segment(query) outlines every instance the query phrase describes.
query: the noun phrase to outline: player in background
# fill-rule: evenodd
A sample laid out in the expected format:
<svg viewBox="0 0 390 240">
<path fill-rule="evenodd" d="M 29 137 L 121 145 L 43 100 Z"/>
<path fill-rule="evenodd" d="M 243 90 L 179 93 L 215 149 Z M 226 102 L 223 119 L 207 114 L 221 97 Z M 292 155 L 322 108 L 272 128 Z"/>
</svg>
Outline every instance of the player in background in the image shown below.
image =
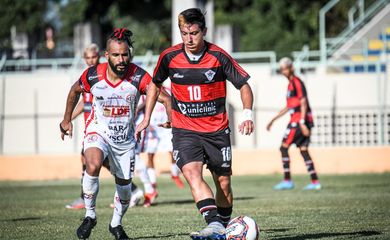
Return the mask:
<svg viewBox="0 0 390 240">
<path fill-rule="evenodd" d="M 81 98 L 72 114 L 72 122 L 76 118 L 82 113 L 84 113 L 84 122 L 86 122 L 91 112 L 92 107 L 92 103 L 93 97 L 91 93 L 83 92 L 82 98 Z M 99 55 L 99 48 L 97 44 L 91 42 L 84 50 L 83 54 L 83 58 L 85 62 L 88 67 L 97 66 L 99 63 L 100 56 Z M 84 172 L 86 168 L 83 150 L 82 148 L 81 155 L 82 171 L 81 182 L 81 186 L 80 197 L 76 199 L 71 203 L 64 206 L 68 209 L 84 209 L 85 207 L 83 196 L 83 192 L 82 185 L 83 180 Z M 130 207 L 136 204 L 143 196 L 142 190 L 138 189 L 136 185 L 132 183 L 132 198 L 130 203 Z M 109 166 L 108 159 L 104 159 L 103 166 L 109 170 Z"/>
<path fill-rule="evenodd" d="M 219 47 L 204 40 L 207 31 L 204 14 L 197 8 L 191 8 L 180 13 L 178 17 L 178 24 L 183 42 L 164 50 L 160 55 L 153 77 L 154 86 L 150 88 L 147 96 L 144 119 L 138 126 L 135 133 L 137 137 L 149 124 L 153 108 L 157 99 L 159 89 L 167 78 L 171 78 L 172 102 L 172 113 L 173 155 L 191 189 L 197 207 L 207 223 L 207 227 L 199 231 L 190 233 L 191 238 L 202 240 L 225 239 L 225 227 L 230 219 L 233 207 L 233 196 L 231 182 L 232 171 L 231 167 L 232 159 L 230 137 L 230 130 L 228 126 L 228 116 L 225 108 L 226 100 L 226 80 L 230 81 L 240 92 L 243 108 L 243 116 L 238 127 L 241 134 L 250 135 L 254 130 L 252 115 L 253 95 L 250 87 L 247 82 L 250 77 L 232 57 Z M 205 163 L 212 174 L 216 189 L 215 196 L 203 177 L 203 167 Z"/>
<path fill-rule="evenodd" d="M 267 124 L 267 130 L 270 131 L 273 124 L 276 120 L 288 112 L 290 113 L 290 121 L 288 124 L 280 149 L 282 159 L 284 174 L 284 180 L 274 186 L 274 190 L 284 190 L 293 189 L 294 185 L 291 179 L 290 166 L 290 158 L 288 152 L 289 147 L 294 143 L 300 150 L 301 154 L 304 159 L 307 170 L 311 178 L 311 183 L 304 188 L 306 190 L 320 190 L 321 188 L 312 158 L 309 153 L 308 149 L 310 141 L 311 129 L 314 126 L 312 114 L 306 91 L 305 85 L 294 73 L 293 65 L 291 59 L 287 58 L 282 58 L 279 63 L 281 73 L 288 79 L 287 101 L 287 105 Z"/>
<path fill-rule="evenodd" d="M 129 206 L 131 194 L 131 185 L 135 164 L 134 120 L 137 103 L 141 94 L 146 94 L 149 88 L 154 89 L 150 75 L 144 70 L 131 62 L 133 49 L 131 37 L 133 33 L 126 29 L 116 29 L 107 40 L 105 55 L 108 62 L 91 67 L 84 71 L 79 80 L 74 83 L 69 92 L 63 120 L 60 124 L 61 136 L 63 140 L 65 135 L 72 137 L 72 127 L 71 117 L 81 92 L 89 92 L 93 94 L 93 102 L 91 114 L 87 121 L 86 134 L 84 141 L 84 153 L 86 164 L 86 169 L 83 180 L 83 189 L 86 212 L 84 220 L 76 232 L 79 239 L 88 239 L 97 222 L 95 209 L 97 196 L 99 189 L 99 174 L 104 158 L 109 157 L 110 170 L 115 179 L 116 189 L 114 200 L 115 206 L 112 219 L 108 227 L 111 234 L 117 239 L 129 239 L 122 226 L 122 219 Z M 169 96 L 158 93 L 159 101 L 163 101 L 170 117 L 170 101 Z M 163 127 L 170 127 L 170 122 L 166 122 Z"/>
</svg>

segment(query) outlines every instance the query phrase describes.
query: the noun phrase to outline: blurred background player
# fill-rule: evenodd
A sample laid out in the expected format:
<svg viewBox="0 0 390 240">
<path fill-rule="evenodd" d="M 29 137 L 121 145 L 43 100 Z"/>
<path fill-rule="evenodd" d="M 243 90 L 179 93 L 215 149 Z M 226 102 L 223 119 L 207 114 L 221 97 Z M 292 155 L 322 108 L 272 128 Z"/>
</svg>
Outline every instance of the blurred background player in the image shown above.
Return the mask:
<svg viewBox="0 0 390 240">
<path fill-rule="evenodd" d="M 83 92 L 82 98 L 81 98 L 72 114 L 72 121 L 76 118 L 82 113 L 84 113 L 84 122 L 86 122 L 91 113 L 93 96 L 91 93 Z M 97 66 L 100 62 L 99 48 L 97 44 L 91 42 L 84 50 L 83 54 L 83 58 L 85 62 L 88 67 Z M 69 204 L 65 206 L 68 209 L 84 209 L 85 206 L 83 196 L 84 196 L 82 188 L 82 183 L 85 169 L 86 169 L 84 154 L 82 148 L 81 155 L 82 171 L 81 184 L 81 188 L 80 197 L 79 197 Z M 131 206 L 133 206 L 142 198 L 143 194 L 138 193 L 143 190 L 138 189 L 136 185 L 132 184 L 132 192 Z M 104 159 L 103 166 L 108 170 L 110 170 L 108 159 Z"/>
<path fill-rule="evenodd" d="M 287 79 L 289 83 L 287 93 L 287 105 L 267 124 L 267 130 L 270 131 L 273 123 L 279 118 L 288 112 L 290 113 L 290 121 L 288 124 L 280 149 L 283 164 L 284 176 L 284 180 L 274 186 L 274 190 L 284 190 L 293 189 L 294 185 L 291 179 L 290 166 L 290 160 L 288 152 L 290 145 L 294 143 L 299 149 L 311 178 L 311 183 L 304 188 L 306 190 L 320 190 L 321 188 L 313 161 L 308 151 L 310 141 L 311 129 L 314 126 L 312 114 L 306 91 L 305 85 L 294 73 L 293 65 L 291 59 L 287 58 L 282 58 L 279 63 L 281 72 Z"/>
<path fill-rule="evenodd" d="M 241 134 L 250 135 L 254 129 L 252 117 L 253 93 L 247 81 L 250 77 L 234 59 L 223 50 L 217 46 L 204 40 L 207 31 L 204 14 L 197 8 L 191 8 L 180 13 L 178 17 L 178 25 L 181 34 L 182 42 L 163 51 L 160 55 L 157 66 L 154 71 L 153 81 L 156 85 L 149 88 L 146 102 L 144 119 L 137 127 L 135 134 L 139 135 L 149 124 L 153 108 L 158 96 L 159 89 L 167 78 L 171 78 L 172 102 L 172 112 L 173 156 L 187 181 L 198 209 L 208 226 L 199 231 L 189 234 L 192 239 L 202 240 L 225 239 L 225 227 L 229 221 L 233 208 L 233 196 L 231 182 L 231 163 L 232 159 L 230 137 L 230 132 L 226 110 L 226 80 L 230 81 L 240 92 L 243 108 L 243 115 L 238 127 Z M 205 163 L 212 174 L 216 190 L 215 196 L 209 185 L 205 181 L 203 177 L 203 167 Z"/>
</svg>

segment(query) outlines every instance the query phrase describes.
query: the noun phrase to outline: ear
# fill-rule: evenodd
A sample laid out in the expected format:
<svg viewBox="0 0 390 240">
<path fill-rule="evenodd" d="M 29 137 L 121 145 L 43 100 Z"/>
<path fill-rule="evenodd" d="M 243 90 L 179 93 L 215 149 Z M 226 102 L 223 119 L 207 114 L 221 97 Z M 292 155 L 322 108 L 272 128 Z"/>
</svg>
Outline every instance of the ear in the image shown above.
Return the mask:
<svg viewBox="0 0 390 240">
<path fill-rule="evenodd" d="M 205 27 L 203 31 L 201 32 L 203 32 L 203 36 L 206 36 L 207 32 L 207 27 Z"/>
<path fill-rule="evenodd" d="M 105 56 L 108 61 L 109 54 L 107 50 L 105 50 Z"/>
</svg>

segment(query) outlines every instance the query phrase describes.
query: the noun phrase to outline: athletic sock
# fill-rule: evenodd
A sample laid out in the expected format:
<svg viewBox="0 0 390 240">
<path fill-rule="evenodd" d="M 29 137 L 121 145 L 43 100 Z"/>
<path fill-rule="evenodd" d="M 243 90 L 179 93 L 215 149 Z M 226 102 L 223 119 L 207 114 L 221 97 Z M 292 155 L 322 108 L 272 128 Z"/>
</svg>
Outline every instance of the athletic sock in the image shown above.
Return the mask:
<svg viewBox="0 0 390 240">
<path fill-rule="evenodd" d="M 84 174 L 83 180 L 83 184 L 84 200 L 86 212 L 85 217 L 97 218 L 96 217 L 95 207 L 96 205 L 96 199 L 98 194 L 99 188 L 99 180 L 98 176 L 90 176 L 86 171 Z"/>
<path fill-rule="evenodd" d="M 208 199 L 204 199 L 197 202 L 196 205 L 199 211 L 203 216 L 207 224 L 209 224 L 216 221 L 221 223 L 221 220 L 218 214 L 215 200 L 211 198 L 206 198 Z"/>
<path fill-rule="evenodd" d="M 288 148 L 282 147 L 280 149 L 282 157 L 283 168 L 284 172 L 284 180 L 287 181 L 291 181 L 290 164 L 290 160 L 288 152 Z"/>
<path fill-rule="evenodd" d="M 131 196 L 131 183 L 127 185 L 120 185 L 116 184 L 116 190 L 114 200 L 114 209 L 113 216 L 111 222 L 111 227 L 116 227 L 121 224 L 122 219 L 127 210 L 128 209 Z"/>
<path fill-rule="evenodd" d="M 233 208 L 232 206 L 230 207 L 226 207 L 228 208 L 222 207 L 217 207 L 217 211 L 221 221 L 224 226 L 224 227 L 228 227 L 227 226 L 231 218 L 232 210 L 233 212 Z"/>
<path fill-rule="evenodd" d="M 146 166 L 144 162 L 140 157 L 139 154 L 136 154 L 136 170 L 140 179 L 144 186 L 145 193 L 153 193 L 154 191 L 154 189 L 151 183 Z"/>
<path fill-rule="evenodd" d="M 172 163 L 171 168 L 171 176 L 175 177 L 179 176 L 180 172 L 180 169 L 177 167 L 176 163 Z"/>
<path fill-rule="evenodd" d="M 302 151 L 301 150 L 301 155 L 303 156 L 307 170 L 310 175 L 313 184 L 314 183 L 318 183 L 318 178 L 317 174 L 315 170 L 314 164 L 308 151 L 306 150 Z"/>
<path fill-rule="evenodd" d="M 157 182 L 156 172 L 154 168 L 147 168 L 147 172 L 151 183 L 154 188 L 156 188 L 157 185 L 156 180 Z"/>
</svg>

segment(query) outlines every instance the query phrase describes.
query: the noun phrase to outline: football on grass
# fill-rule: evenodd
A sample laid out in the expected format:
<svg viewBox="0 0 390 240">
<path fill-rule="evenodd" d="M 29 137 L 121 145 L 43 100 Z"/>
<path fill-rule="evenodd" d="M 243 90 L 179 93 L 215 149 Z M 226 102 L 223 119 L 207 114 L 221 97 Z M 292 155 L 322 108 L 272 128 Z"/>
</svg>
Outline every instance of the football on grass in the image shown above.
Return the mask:
<svg viewBox="0 0 390 240">
<path fill-rule="evenodd" d="M 226 229 L 226 240 L 258 240 L 259 238 L 259 228 L 256 222 L 251 218 L 247 216 L 240 216 L 231 220 L 228 225 Z"/>
</svg>

